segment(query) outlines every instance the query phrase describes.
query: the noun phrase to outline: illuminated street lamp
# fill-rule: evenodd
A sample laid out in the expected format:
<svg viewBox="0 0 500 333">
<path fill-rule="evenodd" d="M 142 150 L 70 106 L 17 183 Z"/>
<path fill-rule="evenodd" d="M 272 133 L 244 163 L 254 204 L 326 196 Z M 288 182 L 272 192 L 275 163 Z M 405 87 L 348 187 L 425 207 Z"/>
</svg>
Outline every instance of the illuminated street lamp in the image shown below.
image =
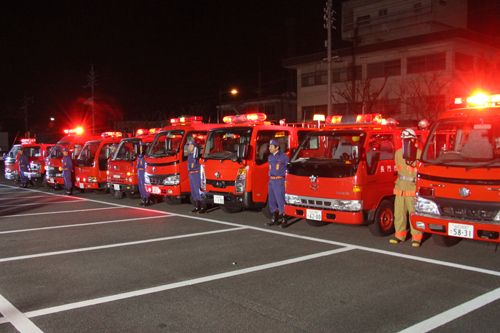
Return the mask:
<svg viewBox="0 0 500 333">
<path fill-rule="evenodd" d="M 223 90 L 219 89 L 219 107 L 217 111 L 217 123 L 219 123 L 220 114 L 222 110 L 221 111 L 222 97 L 222 91 Z M 235 95 L 239 92 L 238 91 L 237 89 L 233 89 L 230 91 L 225 93 L 232 93 L 230 94 Z"/>
</svg>

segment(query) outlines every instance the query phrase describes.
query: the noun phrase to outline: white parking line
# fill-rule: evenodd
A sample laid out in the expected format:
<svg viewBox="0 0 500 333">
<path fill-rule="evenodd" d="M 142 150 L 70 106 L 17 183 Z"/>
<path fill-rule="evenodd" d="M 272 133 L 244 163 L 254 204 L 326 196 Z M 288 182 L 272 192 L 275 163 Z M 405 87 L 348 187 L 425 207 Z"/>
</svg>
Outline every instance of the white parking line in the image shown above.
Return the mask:
<svg viewBox="0 0 500 333">
<path fill-rule="evenodd" d="M 122 207 L 105 207 L 103 208 L 92 208 L 88 209 L 72 210 L 63 211 L 51 212 L 30 213 L 26 214 L 20 214 L 10 215 L 0 216 L 0 218 L 12 218 L 17 217 L 32 216 L 41 215 L 60 214 L 78 212 L 83 212 L 100 210 L 117 209 Z"/>
<path fill-rule="evenodd" d="M 296 263 L 314 259 L 352 250 L 354 247 L 343 248 L 327 251 L 290 259 L 261 265 L 219 274 L 178 282 L 165 285 L 128 292 L 89 300 L 72 303 L 34 311 L 26 312 L 25 315 L 29 318 L 80 308 L 130 298 L 164 291 L 198 284 L 236 276 Z M 5 322 L 0 317 L 0 324 Z"/>
<path fill-rule="evenodd" d="M 40 202 L 33 203 L 19 204 L 14 204 L 0 205 L 0 209 L 2 207 L 17 207 L 26 206 L 39 205 L 58 204 L 63 204 L 73 202 L 86 202 L 84 201 L 80 199 L 81 200 L 70 200 L 58 201 Z"/>
<path fill-rule="evenodd" d="M 499 299 L 500 299 L 500 288 L 494 290 L 469 301 L 417 324 L 399 332 L 402 333 L 415 333 L 428 332 L 436 328 L 454 320 Z"/>
<path fill-rule="evenodd" d="M 53 196 L 46 195 L 42 195 L 36 196 L 35 195 L 31 196 L 19 197 L 20 196 L 13 197 L 1 198 L 0 196 L 0 201 L 5 200 L 11 200 L 26 199 L 39 198 L 41 197 L 50 198 Z"/>
<path fill-rule="evenodd" d="M 108 224 L 125 222 L 143 220 L 153 219 L 160 218 L 165 218 L 169 215 L 158 215 L 160 216 L 145 217 L 139 218 L 135 218 L 116 220 L 104 221 L 84 223 L 79 224 L 65 225 L 45 227 L 25 229 L 21 229 L 5 231 L 0 231 L 0 234 L 6 234 L 26 232 L 37 231 L 57 229 L 65 228 L 78 227 L 91 226 L 95 225 Z"/>
<path fill-rule="evenodd" d="M 246 229 L 244 226 L 240 226 L 235 228 L 219 230 L 204 232 L 189 234 L 173 236 L 151 239 L 121 243 L 106 245 L 83 248 L 68 250 L 50 252 L 28 255 L 18 256 L 16 257 L 0 258 L 0 263 L 21 260 L 37 258 L 57 255 L 90 251 L 113 248 L 117 247 L 151 243 L 153 242 L 157 242 L 176 239 L 186 238 L 199 236 L 213 234 Z"/>
<path fill-rule="evenodd" d="M 19 332 L 24 333 L 35 333 L 39 332 L 43 333 L 43 331 L 41 330 L 21 312 L 16 308 L 0 294 L 0 313 L 5 317 L 1 319 L 6 321 L 4 322 L 10 322 Z"/>
</svg>

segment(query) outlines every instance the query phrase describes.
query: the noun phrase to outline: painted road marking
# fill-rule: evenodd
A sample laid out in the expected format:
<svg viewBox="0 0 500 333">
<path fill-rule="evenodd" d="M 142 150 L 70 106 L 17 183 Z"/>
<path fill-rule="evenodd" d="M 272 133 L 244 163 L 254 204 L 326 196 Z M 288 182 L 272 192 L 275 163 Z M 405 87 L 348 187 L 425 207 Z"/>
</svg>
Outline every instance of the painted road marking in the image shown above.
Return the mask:
<svg viewBox="0 0 500 333">
<path fill-rule="evenodd" d="M 151 239 L 136 241 L 105 245 L 83 248 L 68 250 L 49 252 L 29 255 L 18 256 L 16 257 L 0 258 L 0 263 L 21 260 L 44 257 L 58 255 L 83 252 L 90 251 L 113 248 L 117 247 L 151 243 L 176 239 L 186 238 L 206 235 L 227 232 L 245 229 L 247 228 L 240 226 L 235 228 L 219 230 L 204 232 L 189 234 L 173 236 Z"/>
<path fill-rule="evenodd" d="M 198 284 L 236 276 L 278 267 L 323 257 L 356 249 L 353 246 L 337 249 L 280 261 L 261 265 L 233 271 L 193 279 L 169 284 L 155 287 L 149 288 L 108 296 L 62 305 L 44 309 L 27 312 L 25 313 L 26 317 L 31 318 L 75 309 L 129 298 L 146 295 L 150 294 Z M 0 324 L 4 323 L 3 318 L 0 318 Z"/>
<path fill-rule="evenodd" d="M 7 300 L 0 294 L 0 313 L 5 317 L 1 319 L 6 321 L 4 322 L 10 322 L 19 332 L 24 333 L 35 333 L 39 332 L 43 333 L 43 331 L 41 330 L 21 312 L 16 308 Z"/>
<path fill-rule="evenodd" d="M 73 202 L 86 202 L 82 200 L 67 200 L 65 201 L 58 201 L 40 202 L 33 203 L 19 204 L 12 204 L 0 205 L 0 207 L 17 207 L 26 206 L 39 205 L 58 204 L 63 204 Z"/>
<path fill-rule="evenodd" d="M 75 210 L 60 211 L 54 212 L 44 212 L 36 213 L 20 214 L 10 215 L 0 216 L 0 218 L 12 218 L 16 217 L 33 216 L 41 215 L 58 214 L 68 213 L 79 212 L 83 212 L 99 210 L 117 209 L 122 207 L 106 207 L 102 208 L 94 208 Z M 130 207 L 128 208 L 132 208 L 134 207 Z"/>
</svg>

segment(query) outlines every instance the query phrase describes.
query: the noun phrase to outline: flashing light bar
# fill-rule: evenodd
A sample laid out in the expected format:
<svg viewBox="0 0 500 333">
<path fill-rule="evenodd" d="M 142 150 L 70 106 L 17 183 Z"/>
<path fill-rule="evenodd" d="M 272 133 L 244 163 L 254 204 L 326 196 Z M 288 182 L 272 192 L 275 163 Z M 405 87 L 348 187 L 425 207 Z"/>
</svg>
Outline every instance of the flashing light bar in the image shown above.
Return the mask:
<svg viewBox="0 0 500 333">
<path fill-rule="evenodd" d="M 233 116 L 227 116 L 223 117 L 223 122 L 227 124 L 240 123 L 252 123 L 263 122 L 266 120 L 267 116 L 263 113 L 250 113 L 248 114 L 244 114 Z"/>
<path fill-rule="evenodd" d="M 500 106 L 500 94 L 491 95 L 487 95 L 482 93 L 478 93 L 478 94 L 465 98 L 459 97 L 455 98 L 455 105 L 459 105 L 464 104 L 464 100 L 468 104 L 465 106 L 470 107 L 479 107 Z"/>
<path fill-rule="evenodd" d="M 195 116 L 193 117 L 189 117 L 171 118 L 170 120 L 171 124 L 179 124 L 184 123 L 201 122 L 203 119 L 203 117 L 199 116 Z"/>
<path fill-rule="evenodd" d="M 66 129 L 65 128 L 64 133 L 69 134 L 74 134 L 79 135 L 83 134 L 84 130 L 83 127 L 79 126 L 80 127 L 77 127 L 73 129 Z"/>
<path fill-rule="evenodd" d="M 105 138 L 110 137 L 122 137 L 122 133 L 120 132 L 103 132 L 101 135 L 101 137 Z"/>
<path fill-rule="evenodd" d="M 160 132 L 162 128 L 153 128 L 149 129 L 149 134 L 155 134 L 159 132 L 159 130 Z"/>
<path fill-rule="evenodd" d="M 36 139 L 34 138 L 24 138 L 20 140 L 21 142 L 21 144 L 31 144 L 36 143 Z"/>
<path fill-rule="evenodd" d="M 145 135 L 149 133 L 149 130 L 145 129 L 138 129 L 136 132 L 136 136 L 138 136 Z"/>
<path fill-rule="evenodd" d="M 328 116 L 326 119 L 326 124 L 375 124 L 386 125 L 387 123 L 386 119 L 382 118 L 382 114 L 376 113 L 378 114 L 368 114 L 356 115 L 355 120 L 353 116 L 346 116 L 340 115 Z"/>
</svg>

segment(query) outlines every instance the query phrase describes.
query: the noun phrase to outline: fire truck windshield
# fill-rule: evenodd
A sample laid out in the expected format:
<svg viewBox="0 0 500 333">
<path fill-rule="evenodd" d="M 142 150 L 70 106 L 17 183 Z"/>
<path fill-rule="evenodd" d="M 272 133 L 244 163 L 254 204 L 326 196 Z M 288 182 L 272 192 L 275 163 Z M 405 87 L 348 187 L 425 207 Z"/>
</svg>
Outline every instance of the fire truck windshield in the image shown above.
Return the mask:
<svg viewBox="0 0 500 333">
<path fill-rule="evenodd" d="M 15 159 L 18 154 L 19 150 L 21 147 L 21 145 L 14 145 L 11 149 L 7 155 L 8 157 L 13 158 Z"/>
<path fill-rule="evenodd" d="M 184 130 L 176 130 L 172 131 L 160 132 L 156 137 L 148 152 L 148 156 L 154 158 L 169 156 L 173 156 L 177 154 L 181 148 L 181 144 L 185 133 Z M 166 145 L 167 141 L 171 141 L 171 149 L 169 150 Z"/>
<path fill-rule="evenodd" d="M 101 141 L 91 141 L 86 143 L 80 152 L 76 161 L 76 165 L 79 166 L 92 166 L 97 151 L 100 145 Z"/>
<path fill-rule="evenodd" d="M 28 157 L 41 157 L 41 147 L 39 146 L 33 146 L 31 147 L 24 147 L 23 152 L 24 150 L 24 154 Z"/>
<path fill-rule="evenodd" d="M 63 152 L 61 151 L 65 148 L 70 148 L 70 142 L 63 141 L 59 141 L 56 146 L 52 149 L 48 158 L 56 158 L 54 159 L 62 158 L 63 156 Z"/>
<path fill-rule="evenodd" d="M 141 141 L 140 139 L 133 139 L 131 140 L 122 140 L 119 145 L 117 149 L 117 151 L 113 158 L 113 160 L 123 160 L 130 161 L 135 160 L 137 156 L 139 153 L 139 148 Z"/>
<path fill-rule="evenodd" d="M 252 128 L 242 128 L 234 127 L 232 128 L 221 128 L 210 131 L 209 135 L 206 142 L 203 158 L 208 159 L 222 160 L 229 159 L 236 156 L 237 150 L 239 144 L 250 144 L 252 133 Z"/>
<path fill-rule="evenodd" d="M 439 165 L 470 166 L 487 165 L 500 165 L 500 119 L 493 117 L 484 116 L 486 117 L 475 117 L 444 119 L 436 123 L 428 137 L 422 156 L 422 161 L 427 163 Z"/>
</svg>

